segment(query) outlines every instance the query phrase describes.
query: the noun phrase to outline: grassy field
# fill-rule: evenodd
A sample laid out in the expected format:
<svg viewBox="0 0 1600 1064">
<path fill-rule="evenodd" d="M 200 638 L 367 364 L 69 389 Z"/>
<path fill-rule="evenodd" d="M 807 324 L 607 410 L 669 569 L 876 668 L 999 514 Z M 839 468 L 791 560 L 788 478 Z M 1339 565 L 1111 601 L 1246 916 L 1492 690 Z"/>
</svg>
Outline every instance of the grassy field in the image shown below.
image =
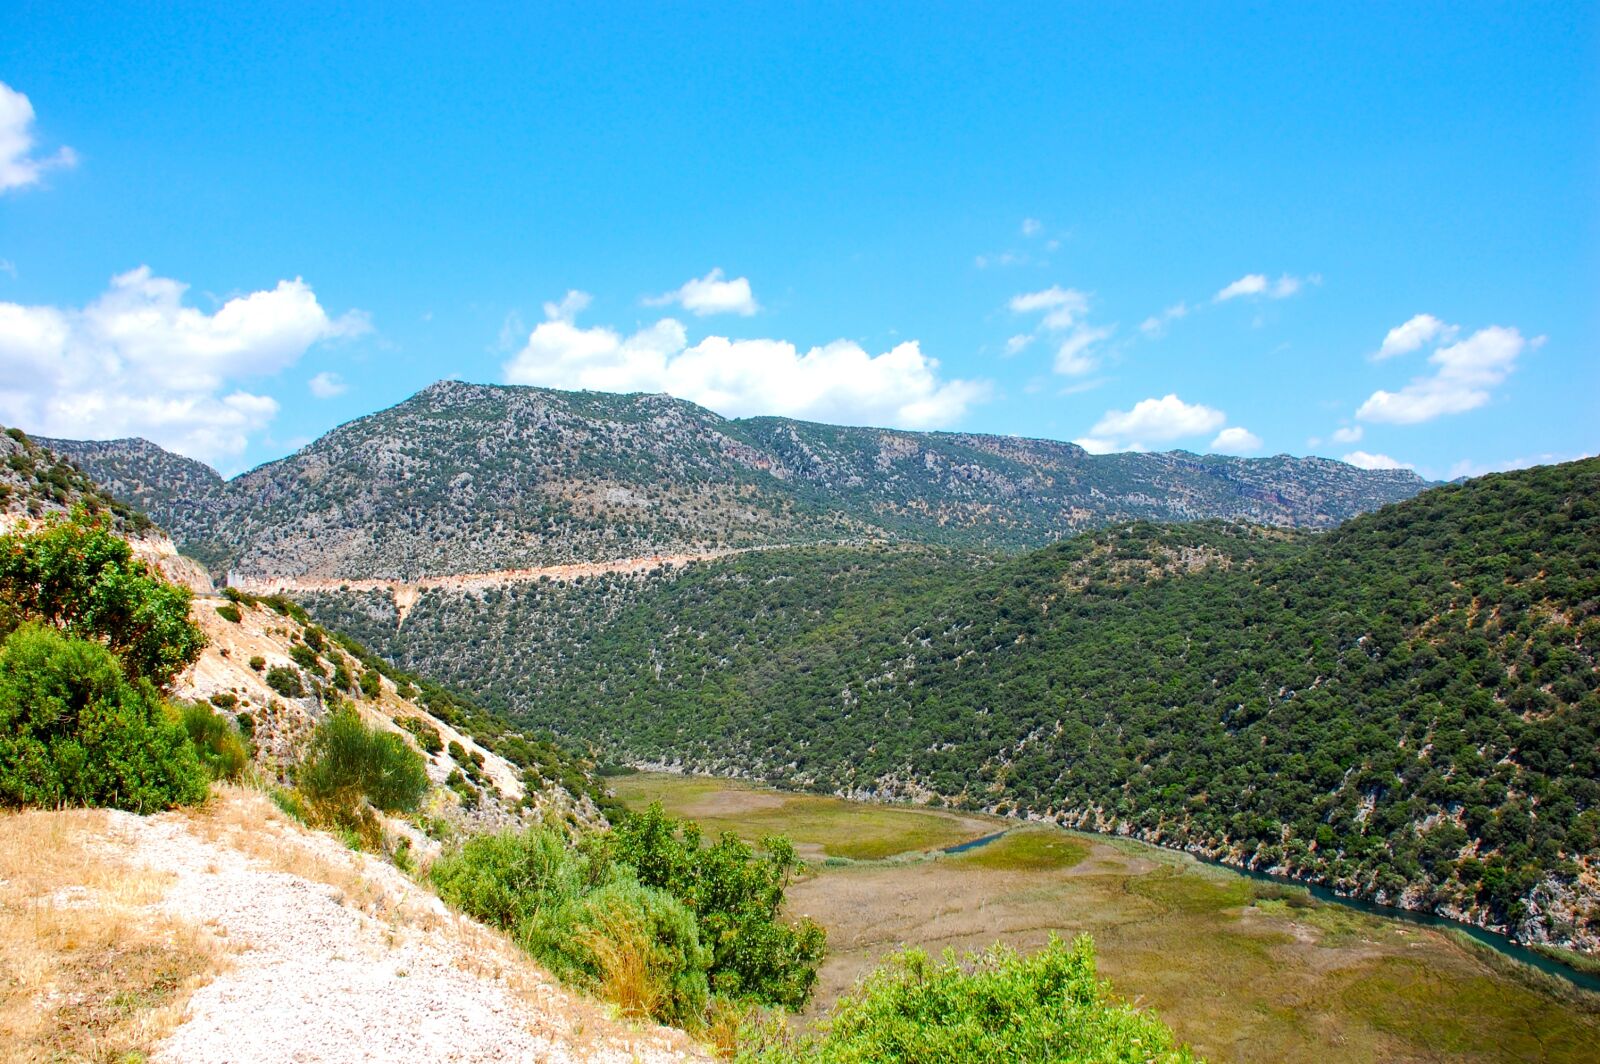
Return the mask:
<svg viewBox="0 0 1600 1064">
<path fill-rule="evenodd" d="M 669 815 L 697 820 L 709 836 L 728 830 L 754 841 L 767 834 L 787 834 L 802 855 L 813 860 L 830 857 L 875 861 L 903 854 L 943 848 L 998 830 L 994 818 L 855 802 L 829 797 L 778 791 L 741 782 L 670 774 L 638 773 L 609 780 L 617 796 L 632 807 L 642 808 L 658 800 Z"/>
<path fill-rule="evenodd" d="M 658 799 L 669 812 L 753 839 L 772 833 L 788 834 L 814 862 L 811 874 L 791 890 L 791 909 L 828 927 L 830 953 L 820 977 L 817 1013 L 889 952 L 906 944 L 965 952 L 1002 940 L 1024 949 L 1042 945 L 1052 933 L 1094 935 L 1103 973 L 1122 996 L 1155 1009 L 1195 1049 L 1212 1061 L 1594 1061 L 1600 1040 L 1600 1002 L 1450 935 L 1313 901 L 1302 892 L 1272 887 L 1141 843 L 1018 825 L 1000 840 L 956 856 L 928 852 L 998 830 L 993 818 L 785 793 L 742 783 L 658 774 L 641 774 L 612 780 L 619 797 L 637 807 Z"/>
</svg>

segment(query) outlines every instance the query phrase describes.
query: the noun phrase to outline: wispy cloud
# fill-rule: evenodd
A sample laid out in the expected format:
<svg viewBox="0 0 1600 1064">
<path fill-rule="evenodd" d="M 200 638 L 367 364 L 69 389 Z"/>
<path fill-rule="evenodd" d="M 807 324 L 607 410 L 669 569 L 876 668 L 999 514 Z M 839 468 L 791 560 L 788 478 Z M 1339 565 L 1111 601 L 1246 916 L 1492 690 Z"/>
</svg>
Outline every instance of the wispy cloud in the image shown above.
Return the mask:
<svg viewBox="0 0 1600 1064">
<path fill-rule="evenodd" d="M 0 193 L 34 184 L 40 181 L 44 173 L 53 168 L 74 166 L 77 161 L 76 153 L 69 147 L 62 147 L 52 154 L 42 157 L 36 155 L 33 129 L 35 114 L 32 104 L 27 96 L 0 81 Z"/>
<path fill-rule="evenodd" d="M 1457 326 L 1447 324 L 1430 314 L 1423 313 L 1415 316 L 1387 333 L 1380 348 L 1373 356 L 1373 360 L 1383 360 L 1415 351 L 1432 342 L 1448 342 L 1454 339 L 1459 330 Z"/>
<path fill-rule="evenodd" d="M 1396 424 L 1415 424 L 1476 409 L 1491 401 L 1492 391 L 1514 371 L 1518 358 L 1528 347 L 1542 344 L 1542 336 L 1527 341 L 1516 328 L 1492 326 L 1477 331 L 1466 339 L 1437 349 L 1427 359 L 1434 370 L 1428 375 L 1416 377 L 1399 391 L 1376 390 L 1359 408 L 1355 416 L 1362 421 Z"/>
<path fill-rule="evenodd" d="M 664 306 L 676 304 L 697 317 L 728 313 L 744 316 L 755 315 L 760 309 L 754 298 L 749 279 L 742 277 L 726 280 L 722 268 L 713 268 L 705 277 L 692 279 L 673 291 L 643 300 L 646 306 Z"/>
<path fill-rule="evenodd" d="M 1243 276 L 1220 289 L 1213 298 L 1214 302 L 1222 302 L 1245 297 L 1264 297 L 1272 299 L 1283 299 L 1295 295 L 1307 284 L 1318 284 L 1321 279 L 1318 274 L 1303 278 L 1283 274 L 1275 281 L 1269 279 L 1266 274 L 1256 273 Z"/>
<path fill-rule="evenodd" d="M 1084 320 L 1090 305 L 1089 295 L 1079 290 L 1053 285 L 1046 289 L 1016 295 L 1009 300 L 1008 307 L 1016 315 L 1040 315 L 1039 320 L 1032 333 L 1013 337 L 1007 342 L 1008 352 L 1015 354 L 1037 339 L 1047 339 L 1055 345 L 1053 368 L 1059 374 L 1066 376 L 1082 376 L 1094 371 L 1101 363 L 1096 347 L 1114 333 L 1116 325 L 1092 326 Z"/>
</svg>

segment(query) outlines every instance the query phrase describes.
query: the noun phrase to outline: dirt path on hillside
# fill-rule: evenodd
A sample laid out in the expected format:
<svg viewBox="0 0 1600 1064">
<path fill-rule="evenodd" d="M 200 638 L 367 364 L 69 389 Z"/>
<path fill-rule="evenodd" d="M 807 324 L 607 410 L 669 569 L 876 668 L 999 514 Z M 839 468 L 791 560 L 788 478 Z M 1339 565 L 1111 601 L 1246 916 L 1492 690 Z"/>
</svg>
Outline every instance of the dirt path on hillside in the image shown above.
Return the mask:
<svg viewBox="0 0 1600 1064">
<path fill-rule="evenodd" d="M 633 558 L 425 577 L 414 581 L 306 577 L 230 576 L 229 585 L 252 594 L 292 594 L 297 592 L 382 591 L 393 596 L 399 623 L 403 621 L 422 593 L 431 590 L 473 591 L 543 580 L 563 582 L 609 574 L 638 574 L 755 551 L 781 548 L 764 546 L 721 549 L 707 552 L 656 554 Z"/>
<path fill-rule="evenodd" d="M 230 948 L 229 964 L 213 981 L 194 992 L 180 1026 L 158 1048 L 154 1059 L 177 1064 L 272 1062 L 561 1061 L 676 1061 L 706 1058 L 680 1033 L 651 1026 L 632 1027 L 609 1019 L 605 1006 L 570 994 L 499 935 L 448 911 L 437 898 L 382 861 L 351 852 L 329 836 L 310 833 L 287 821 L 258 793 L 229 791 L 206 812 L 114 817 L 103 848 L 121 862 L 158 868 L 176 878 L 155 909 L 204 928 Z"/>
</svg>

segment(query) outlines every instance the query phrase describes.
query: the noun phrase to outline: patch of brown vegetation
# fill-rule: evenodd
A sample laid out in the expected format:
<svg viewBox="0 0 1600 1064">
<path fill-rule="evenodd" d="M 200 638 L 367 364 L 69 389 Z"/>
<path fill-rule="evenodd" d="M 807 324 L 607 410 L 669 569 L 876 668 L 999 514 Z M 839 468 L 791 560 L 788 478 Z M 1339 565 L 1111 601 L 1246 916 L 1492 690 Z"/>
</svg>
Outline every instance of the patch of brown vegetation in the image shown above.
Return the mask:
<svg viewBox="0 0 1600 1064">
<path fill-rule="evenodd" d="M 97 811 L 31 812 L 0 816 L 0 1040 L 10 1061 L 112 1061 L 147 1052 L 178 1023 L 189 995 L 222 968 L 225 959 L 215 940 L 200 930 L 150 913 L 144 906 L 160 897 L 169 877 L 147 870 L 130 869 L 93 852 L 92 839 L 106 829 L 107 814 Z"/>
</svg>

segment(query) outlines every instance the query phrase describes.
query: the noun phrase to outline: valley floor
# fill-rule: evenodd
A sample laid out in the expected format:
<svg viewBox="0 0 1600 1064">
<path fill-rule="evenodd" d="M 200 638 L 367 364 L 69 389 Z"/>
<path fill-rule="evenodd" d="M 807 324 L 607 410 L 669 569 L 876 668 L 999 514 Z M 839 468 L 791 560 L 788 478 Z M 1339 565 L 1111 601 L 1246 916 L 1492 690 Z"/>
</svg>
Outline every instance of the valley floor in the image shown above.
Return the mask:
<svg viewBox="0 0 1600 1064">
<path fill-rule="evenodd" d="M 287 821 L 261 793 L 226 788 L 203 810 L 144 817 L 104 810 L 15 814 L 0 818 L 0 909 L 9 928 L 0 942 L 0 1041 L 20 1048 L 22 1060 L 119 1059 L 134 1051 L 171 1064 L 372 1061 L 673 1061 L 705 1057 L 682 1033 L 612 1021 L 606 1007 L 567 992 L 501 936 L 455 914 L 393 867 Z"/>
<path fill-rule="evenodd" d="M 1600 1038 L 1600 1000 L 1441 932 L 1313 901 L 1302 892 L 1263 890 L 1242 875 L 1146 844 L 927 808 L 870 804 L 773 790 L 742 782 L 641 772 L 611 780 L 618 795 L 635 808 L 659 799 L 669 814 L 698 818 L 708 834 L 727 829 L 751 839 L 787 833 L 812 862 L 808 875 L 788 892 L 790 910 L 820 921 L 830 936 L 811 1016 L 818 1016 L 887 953 L 911 944 L 931 952 L 980 950 L 999 940 L 1026 951 L 1041 947 L 1052 934 L 1094 936 L 1100 971 L 1121 995 L 1153 1010 L 1199 1055 L 1212 1062 L 1593 1061 Z M 1005 837 L 957 856 L 936 851 L 1007 827 Z"/>
</svg>

